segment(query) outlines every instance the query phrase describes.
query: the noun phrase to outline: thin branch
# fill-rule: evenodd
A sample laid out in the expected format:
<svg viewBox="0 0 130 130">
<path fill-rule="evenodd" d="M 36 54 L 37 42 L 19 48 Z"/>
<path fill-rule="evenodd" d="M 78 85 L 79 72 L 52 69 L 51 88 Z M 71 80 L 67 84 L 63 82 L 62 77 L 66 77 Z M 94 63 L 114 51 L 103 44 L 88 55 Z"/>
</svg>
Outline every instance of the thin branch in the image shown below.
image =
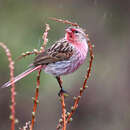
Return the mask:
<svg viewBox="0 0 130 130">
<path fill-rule="evenodd" d="M 43 38 L 43 43 L 40 50 L 42 52 L 44 52 L 44 49 L 48 41 L 47 35 L 48 37 L 48 32 L 50 29 L 50 28 L 49 24 L 46 24 L 46 28 L 44 34 L 43 32 L 42 40 Z"/>
<path fill-rule="evenodd" d="M 64 93 L 61 93 L 61 102 L 62 110 L 62 114 L 63 126 L 62 130 L 66 130 L 66 113 L 65 102 L 65 98 L 64 100 L 65 96 L 64 98 Z"/>
<path fill-rule="evenodd" d="M 86 74 L 84 82 L 82 88 L 80 88 L 80 91 L 79 96 L 75 97 L 75 101 L 73 106 L 71 107 L 71 111 L 67 118 L 67 123 L 69 123 L 71 118 L 73 114 L 76 110 L 76 109 L 78 106 L 79 101 L 84 91 L 87 87 L 86 84 L 87 86 L 88 79 L 89 79 L 92 67 L 93 60 L 94 58 L 93 51 L 93 47 L 88 37 L 88 34 L 86 35 L 89 48 L 90 56 L 89 67 Z"/>
<path fill-rule="evenodd" d="M 34 54 L 36 55 L 40 53 L 37 49 L 34 49 L 34 50 L 30 52 L 31 51 L 28 51 L 24 53 L 22 53 L 17 59 L 16 57 L 16 61 L 26 57 L 27 56 Z"/>
<path fill-rule="evenodd" d="M 34 104 L 33 106 L 32 119 L 30 127 L 30 130 L 33 130 L 35 119 L 36 112 L 37 106 L 37 105 L 39 102 L 38 98 L 39 96 L 39 90 L 40 82 L 40 78 L 41 68 L 38 72 L 37 81 L 36 91 L 35 94 L 35 98 L 33 98 Z"/>
<path fill-rule="evenodd" d="M 66 24 L 69 24 L 73 26 L 80 26 L 76 23 L 74 23 L 67 20 L 58 19 L 53 17 L 49 17 L 49 19 L 59 22 Z"/>
<path fill-rule="evenodd" d="M 11 130 L 15 130 L 15 103 L 16 105 L 15 100 L 15 96 L 16 94 L 15 89 L 15 85 L 13 81 L 14 81 L 14 63 L 12 59 L 12 57 L 10 51 L 5 44 L 0 42 L 0 46 L 4 49 L 6 54 L 8 58 L 9 63 L 10 75 L 11 87 L 12 85 L 11 90 L 11 101 L 12 103 L 10 107 L 11 109 L 11 117 L 10 115 L 11 123 Z"/>
<path fill-rule="evenodd" d="M 65 93 L 61 91 L 60 91 L 58 95 L 60 96 L 61 105 L 62 111 L 62 119 L 59 120 L 59 125 L 56 127 L 57 129 L 58 130 L 62 128 L 62 130 L 66 130 L 66 113 L 65 100 Z M 61 89 L 62 89 L 62 83 L 63 83 L 60 76 L 56 78 L 58 82 Z"/>
<path fill-rule="evenodd" d="M 34 126 L 36 112 L 38 101 L 39 92 L 40 78 L 41 69 L 40 68 L 37 78 L 37 85 L 35 94 L 35 98 L 33 99 L 34 101 L 34 103 L 32 115 L 32 121 L 30 126 L 30 130 L 32 130 Z M 43 52 L 44 51 L 44 47 L 46 46 L 48 39 L 47 38 L 48 32 L 50 29 L 49 24 L 46 24 L 46 28 L 44 33 L 42 37 L 44 41 L 42 46 L 39 52 Z"/>
<path fill-rule="evenodd" d="M 44 49 L 48 41 L 47 37 L 48 33 L 48 32 L 50 29 L 50 28 L 49 24 L 46 24 L 46 28 L 45 31 L 42 36 L 43 42 L 43 43 L 39 51 L 36 49 L 35 49 L 32 51 L 31 52 L 29 51 L 26 52 L 21 54 L 21 56 L 20 56 L 15 60 L 19 60 L 26 57 L 27 56 L 34 54 L 37 55 L 42 52 L 44 52 Z"/>
</svg>

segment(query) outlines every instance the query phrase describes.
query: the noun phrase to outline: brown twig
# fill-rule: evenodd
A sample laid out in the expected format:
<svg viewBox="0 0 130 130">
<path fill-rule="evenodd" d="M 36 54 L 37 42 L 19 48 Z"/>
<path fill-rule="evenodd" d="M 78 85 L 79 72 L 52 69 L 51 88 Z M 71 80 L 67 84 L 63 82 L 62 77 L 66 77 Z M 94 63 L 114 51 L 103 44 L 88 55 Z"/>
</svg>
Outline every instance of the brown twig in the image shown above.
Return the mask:
<svg viewBox="0 0 130 130">
<path fill-rule="evenodd" d="M 42 36 L 43 42 L 43 43 L 39 51 L 36 49 L 35 49 L 32 51 L 31 52 L 29 51 L 26 52 L 21 54 L 21 56 L 20 56 L 15 60 L 19 60 L 26 57 L 27 56 L 34 54 L 37 55 L 42 52 L 43 52 L 46 45 L 48 41 L 47 37 L 48 33 L 48 32 L 50 29 L 50 28 L 49 24 L 46 24 L 46 28 L 45 31 Z"/>
<path fill-rule="evenodd" d="M 46 45 L 48 41 L 47 34 L 48 36 L 48 30 L 49 32 L 50 28 L 49 24 L 46 24 L 46 28 L 44 34 L 43 32 L 42 40 L 43 38 L 43 43 L 41 47 L 40 51 L 43 52 Z"/>
<path fill-rule="evenodd" d="M 9 63 L 10 75 L 11 87 L 12 85 L 11 90 L 11 101 L 12 103 L 10 107 L 11 109 L 11 117 L 10 115 L 11 123 L 11 130 L 15 130 L 15 103 L 16 105 L 15 100 L 15 96 L 16 94 L 15 89 L 15 85 L 13 81 L 14 81 L 14 63 L 12 59 L 12 57 L 10 51 L 5 44 L 0 42 L 0 46 L 4 49 L 6 54 L 8 58 Z"/>
<path fill-rule="evenodd" d="M 40 79 L 40 77 L 41 69 L 38 71 L 37 82 L 36 90 L 35 94 L 35 98 L 33 98 L 34 104 L 33 106 L 32 119 L 30 127 L 30 130 L 32 130 L 34 126 L 35 118 L 36 111 L 38 102 L 40 101 L 38 101 L 39 93 Z"/>
<path fill-rule="evenodd" d="M 37 49 L 34 49 L 34 50 L 30 52 L 31 51 L 28 51 L 24 53 L 20 54 L 22 55 L 17 58 L 16 57 L 16 61 L 26 57 L 27 56 L 34 54 L 36 55 L 40 53 Z"/>
<path fill-rule="evenodd" d="M 65 102 L 65 98 L 64 100 L 65 96 L 64 98 L 64 93 L 61 93 L 61 102 L 62 110 L 62 114 L 63 126 L 62 130 L 66 130 L 66 113 Z"/>
<path fill-rule="evenodd" d="M 71 111 L 67 118 L 67 123 L 69 123 L 72 116 L 78 106 L 79 101 L 84 91 L 87 87 L 86 84 L 87 86 L 88 78 L 89 80 L 91 70 L 94 57 L 93 52 L 93 47 L 88 37 L 88 34 L 86 35 L 89 48 L 90 57 L 89 66 L 88 71 L 87 69 L 87 74 L 86 74 L 84 82 L 82 88 L 80 88 L 80 92 L 79 96 L 75 97 L 75 101 L 73 106 L 71 107 Z"/>
<path fill-rule="evenodd" d="M 30 130 L 32 130 L 34 126 L 35 116 L 36 111 L 38 102 L 39 90 L 40 80 L 40 76 L 41 70 L 40 68 L 37 78 L 37 85 L 35 94 L 35 98 L 33 98 L 34 102 L 33 110 L 32 115 L 32 121 L 30 126 Z M 42 46 L 39 52 L 43 52 L 44 51 L 44 47 L 46 46 L 48 39 L 47 38 L 48 32 L 50 29 L 49 24 L 46 24 L 46 27 L 45 32 L 44 32 L 42 37 L 44 41 Z"/>
<path fill-rule="evenodd" d="M 80 26 L 76 23 L 74 23 L 67 20 L 58 19 L 53 17 L 49 17 L 49 19 L 59 22 L 66 24 L 69 24 L 73 26 Z"/>
<path fill-rule="evenodd" d="M 66 113 L 65 100 L 65 93 L 61 91 L 59 93 L 61 103 L 62 113 L 62 119 L 59 120 L 59 125 L 57 126 L 57 130 L 60 130 L 58 129 L 62 128 L 62 130 L 66 130 Z M 61 89 L 62 89 L 62 83 L 63 83 L 60 76 L 55 78 L 57 79 L 57 80 Z"/>
</svg>

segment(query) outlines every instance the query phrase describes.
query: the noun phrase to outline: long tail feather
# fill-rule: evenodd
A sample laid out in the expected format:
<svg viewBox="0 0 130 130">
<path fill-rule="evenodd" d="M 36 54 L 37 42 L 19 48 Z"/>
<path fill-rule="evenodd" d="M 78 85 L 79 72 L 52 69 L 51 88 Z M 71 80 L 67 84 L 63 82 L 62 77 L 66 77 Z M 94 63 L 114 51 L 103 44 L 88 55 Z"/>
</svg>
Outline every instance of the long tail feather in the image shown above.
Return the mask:
<svg viewBox="0 0 130 130">
<path fill-rule="evenodd" d="M 40 66 L 34 67 L 32 67 L 28 69 L 22 73 L 15 77 L 13 83 L 17 82 L 18 81 L 31 73 L 36 70 L 41 69 L 41 64 Z M 11 81 L 9 81 L 7 82 L 0 87 L 1 88 L 5 88 L 11 86 Z"/>
</svg>

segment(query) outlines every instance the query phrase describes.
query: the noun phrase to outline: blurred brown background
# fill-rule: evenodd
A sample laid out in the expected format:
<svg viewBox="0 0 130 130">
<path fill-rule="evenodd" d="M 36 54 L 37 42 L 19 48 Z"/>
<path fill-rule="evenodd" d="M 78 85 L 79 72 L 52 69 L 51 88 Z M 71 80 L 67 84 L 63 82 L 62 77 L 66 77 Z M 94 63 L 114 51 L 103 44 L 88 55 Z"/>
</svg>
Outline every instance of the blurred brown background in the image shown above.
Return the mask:
<svg viewBox="0 0 130 130">
<path fill-rule="evenodd" d="M 6 43 L 12 53 L 14 60 L 23 52 L 30 51 L 35 48 L 39 49 L 41 42 L 40 42 L 43 30 L 45 29 L 45 23 L 49 23 L 51 27 L 48 37 L 49 37 L 48 47 L 61 37 L 64 36 L 64 31 L 65 25 L 61 23 L 57 23 L 54 21 L 48 20 L 48 17 L 64 18 L 79 23 L 89 34 L 91 40 L 95 47 L 94 51 L 95 57 L 93 67 L 93 71 L 88 84 L 89 87 L 82 98 L 79 107 L 73 117 L 73 122 L 68 126 L 68 130 L 130 130 L 130 84 L 128 80 L 130 67 L 129 59 L 130 29 L 130 0 L 55 0 L 16 0 L 0 0 L 0 41 Z M 43 72 L 41 76 L 40 95 L 40 101 L 36 117 L 35 130 L 52 130 L 56 129 L 56 125 L 61 114 L 60 108 L 61 109 L 57 94 L 59 90 L 59 87 L 56 81 L 52 76 L 48 75 Z M 36 78 L 36 71 L 34 73 L 23 79 L 16 84 L 16 89 L 17 93 L 16 100 L 16 116 L 19 120 L 19 124 L 17 124 L 17 129 L 23 126 L 27 121 L 31 120 L 32 105 L 32 98 L 35 92 Z M 88 66 L 88 62 L 86 59 L 86 63 L 76 72 L 70 75 L 63 77 L 64 84 L 64 88 L 73 95 L 77 95 L 79 91 L 79 87 L 82 85 L 87 66 Z M 10 103 L 10 89 L 0 89 L 0 130 L 10 130 L 10 121 L 9 119 L 10 111 L 9 107 Z M 0 47 L 0 84 L 2 84 L 9 79 L 9 75 L 8 62 L 3 50 Z M 15 63 L 15 76 L 25 70 L 32 61 L 35 56 L 30 56 Z M 70 110 L 70 108 L 73 103 L 72 96 L 69 96 L 66 100 L 67 110 Z"/>
</svg>

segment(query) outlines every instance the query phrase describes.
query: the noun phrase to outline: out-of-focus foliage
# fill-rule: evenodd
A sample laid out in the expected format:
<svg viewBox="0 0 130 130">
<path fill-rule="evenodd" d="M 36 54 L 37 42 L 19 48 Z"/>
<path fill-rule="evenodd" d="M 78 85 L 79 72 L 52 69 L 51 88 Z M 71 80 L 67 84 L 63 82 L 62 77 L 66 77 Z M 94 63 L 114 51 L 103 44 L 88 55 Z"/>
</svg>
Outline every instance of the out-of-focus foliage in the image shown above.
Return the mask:
<svg viewBox="0 0 130 130">
<path fill-rule="evenodd" d="M 39 48 L 41 44 L 40 40 L 45 27 L 45 23 L 49 23 L 51 27 L 48 37 L 49 41 L 47 46 L 50 46 L 55 41 L 64 35 L 64 28 L 67 27 L 63 24 L 48 20 L 47 18 L 50 17 L 64 18 L 79 23 L 89 34 L 91 40 L 95 47 L 94 54 L 95 52 L 95 60 L 93 66 L 93 72 L 88 85 L 89 87 L 82 99 L 80 103 L 80 106 L 73 117 L 74 119 L 72 123 L 68 128 L 72 130 L 111 130 L 126 130 L 130 128 L 129 124 L 130 120 L 130 91 L 128 79 L 130 67 L 128 60 L 130 39 L 129 35 L 130 33 L 130 14 L 129 16 L 130 8 L 129 9 L 130 2 L 127 0 L 123 1 L 121 0 L 115 1 L 111 0 L 107 1 L 101 0 L 46 0 L 40 0 L 0 0 L 0 41 L 6 43 L 12 53 L 14 60 L 22 53 L 35 48 Z M 60 106 L 57 94 L 59 90 L 59 87 L 56 81 L 52 76 L 48 75 L 43 72 L 41 76 L 40 97 L 40 102 L 37 113 L 37 119 L 35 127 L 36 130 L 46 130 L 55 129 L 57 123 L 60 115 Z M 34 94 L 36 82 L 36 71 L 34 73 L 23 79 L 16 84 L 17 88 L 16 105 L 16 115 L 20 122 L 16 127 L 21 127 L 28 121 L 31 119 L 32 103 L 31 99 Z M 82 83 L 87 69 L 88 62 L 86 59 L 86 63 L 76 72 L 70 75 L 63 77 L 64 88 L 73 95 L 77 94 Z M 9 107 L 10 101 L 10 93 L 9 89 L 2 89 L 0 92 L 0 130 L 10 129 L 10 122 L 9 117 L 10 111 Z M 3 50 L 0 47 L 0 84 L 1 84 L 9 79 L 9 75 L 8 62 Z M 34 56 L 30 56 L 15 63 L 15 73 L 16 75 L 24 71 L 33 60 Z M 67 105 L 72 104 L 72 96 L 70 96 L 66 99 Z"/>
</svg>

